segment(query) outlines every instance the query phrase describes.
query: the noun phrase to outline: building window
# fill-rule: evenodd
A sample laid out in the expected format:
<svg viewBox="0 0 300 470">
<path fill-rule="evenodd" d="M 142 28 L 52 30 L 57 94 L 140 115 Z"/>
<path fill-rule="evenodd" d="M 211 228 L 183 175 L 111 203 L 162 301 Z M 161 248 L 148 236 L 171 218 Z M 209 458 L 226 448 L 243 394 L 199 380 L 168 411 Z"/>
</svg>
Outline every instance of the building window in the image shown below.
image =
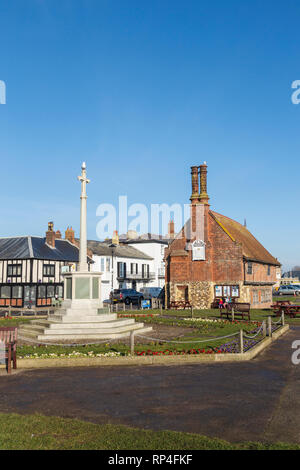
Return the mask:
<svg viewBox="0 0 300 470">
<path fill-rule="evenodd" d="M 126 263 L 120 262 L 118 262 L 117 267 L 118 271 L 117 272 L 118 278 L 124 278 L 122 279 L 126 278 Z"/>
<path fill-rule="evenodd" d="M 22 299 L 22 286 L 13 286 L 12 289 L 12 298 L 15 299 Z"/>
<path fill-rule="evenodd" d="M 269 277 L 271 273 L 271 269 L 270 265 L 268 265 L 267 270 L 267 274 Z"/>
<path fill-rule="evenodd" d="M 248 262 L 247 265 L 247 274 L 252 274 L 253 272 L 253 267 L 252 262 Z"/>
<path fill-rule="evenodd" d="M 45 264 L 43 266 L 43 276 L 46 277 L 54 277 L 55 275 L 55 265 Z"/>
<path fill-rule="evenodd" d="M 7 277 L 21 277 L 22 275 L 22 264 L 8 264 L 7 269 Z"/>
<path fill-rule="evenodd" d="M 103 274 L 105 270 L 105 258 L 101 258 L 100 261 L 100 270 Z"/>
<path fill-rule="evenodd" d="M 131 263 L 131 274 L 138 274 L 138 264 L 136 263 Z"/>
<path fill-rule="evenodd" d="M 43 286 L 38 286 L 38 298 L 46 298 L 46 286 L 45 286 L 41 285 Z"/>
<path fill-rule="evenodd" d="M 2 286 L 1 289 L 1 298 L 4 299 L 10 299 L 11 297 L 11 287 L 9 286 Z"/>
<path fill-rule="evenodd" d="M 150 276 L 149 265 L 143 264 L 142 267 L 142 278 L 147 278 L 147 280 Z"/>
<path fill-rule="evenodd" d="M 227 285 L 223 286 L 219 285 L 216 286 L 215 287 L 215 297 L 218 298 L 224 297 L 225 298 L 227 297 L 236 298 L 240 297 L 239 285 L 229 286 Z"/>
<path fill-rule="evenodd" d="M 106 258 L 106 272 L 110 272 L 111 271 L 111 267 L 110 266 L 111 260 L 110 258 Z"/>
</svg>

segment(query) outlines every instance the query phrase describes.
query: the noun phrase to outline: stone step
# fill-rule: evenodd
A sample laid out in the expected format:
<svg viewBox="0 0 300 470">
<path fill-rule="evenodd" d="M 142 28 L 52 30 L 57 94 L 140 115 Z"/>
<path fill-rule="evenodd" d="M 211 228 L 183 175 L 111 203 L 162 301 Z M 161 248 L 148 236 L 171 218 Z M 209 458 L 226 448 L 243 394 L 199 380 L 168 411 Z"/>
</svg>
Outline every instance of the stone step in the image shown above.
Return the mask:
<svg viewBox="0 0 300 470">
<path fill-rule="evenodd" d="M 21 328 L 19 328 L 18 331 L 18 337 L 21 338 L 21 337 L 28 338 L 33 338 L 37 339 L 39 332 L 34 330 L 24 330 Z"/>
<path fill-rule="evenodd" d="M 55 335 L 66 334 L 70 336 L 78 334 L 84 335 L 97 334 L 103 334 L 120 333 L 125 331 L 129 331 L 136 330 L 143 328 L 143 324 L 136 323 L 129 325 L 118 325 L 114 327 L 109 327 L 105 328 L 105 329 L 101 326 L 90 328 L 87 326 L 81 326 L 73 325 L 73 327 L 66 328 L 64 327 L 57 329 L 38 327 L 42 329 L 40 330 L 35 329 L 34 331 L 38 331 L 42 334 L 51 335 Z M 31 331 L 30 329 L 26 331 Z"/>
<path fill-rule="evenodd" d="M 95 328 L 102 329 L 113 328 L 121 326 L 131 325 L 135 324 L 134 319 L 116 319 L 116 320 L 104 322 L 86 322 L 58 323 L 50 320 L 50 321 L 47 320 L 39 322 L 39 320 L 33 321 L 31 325 L 29 323 L 28 328 L 33 327 L 40 327 L 46 329 L 62 329 L 84 328 L 88 329 Z"/>
<path fill-rule="evenodd" d="M 66 323 L 74 322 L 78 323 L 83 322 L 83 323 L 90 322 L 104 322 L 117 319 L 117 314 L 110 314 L 88 315 L 84 315 L 80 314 L 76 315 L 72 314 L 73 315 L 61 314 L 57 313 L 48 317 L 48 320 L 56 321 L 61 323 L 68 322 Z"/>
<path fill-rule="evenodd" d="M 115 339 L 126 338 L 130 336 L 132 329 L 123 332 L 105 333 L 106 334 L 100 333 L 95 333 L 95 332 L 88 334 L 70 334 L 72 335 L 63 334 L 47 335 L 49 334 L 40 335 L 36 338 L 40 341 L 46 341 L 50 340 L 54 341 L 67 340 L 71 341 L 76 340 L 82 340 L 91 341 Z M 141 328 L 135 331 L 144 334 L 152 331 L 152 327 L 148 327 L 146 328 Z"/>
</svg>

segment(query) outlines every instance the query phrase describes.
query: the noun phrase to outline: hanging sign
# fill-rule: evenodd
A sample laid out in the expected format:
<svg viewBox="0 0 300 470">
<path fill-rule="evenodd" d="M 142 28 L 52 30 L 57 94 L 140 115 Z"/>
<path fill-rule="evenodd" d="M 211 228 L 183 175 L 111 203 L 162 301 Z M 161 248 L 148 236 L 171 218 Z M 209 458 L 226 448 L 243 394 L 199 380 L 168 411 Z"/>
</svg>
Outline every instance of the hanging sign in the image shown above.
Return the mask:
<svg viewBox="0 0 300 470">
<path fill-rule="evenodd" d="M 205 249 L 206 243 L 201 240 L 195 240 L 192 245 L 192 260 L 195 261 L 203 261 L 206 259 L 205 256 Z"/>
</svg>

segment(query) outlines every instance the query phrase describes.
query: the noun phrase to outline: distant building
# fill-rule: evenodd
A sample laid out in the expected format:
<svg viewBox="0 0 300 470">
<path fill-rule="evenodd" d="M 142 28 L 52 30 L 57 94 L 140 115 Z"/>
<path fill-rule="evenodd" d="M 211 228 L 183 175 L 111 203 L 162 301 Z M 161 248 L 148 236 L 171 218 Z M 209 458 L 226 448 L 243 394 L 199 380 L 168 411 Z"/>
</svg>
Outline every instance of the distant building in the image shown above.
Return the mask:
<svg viewBox="0 0 300 470">
<path fill-rule="evenodd" d="M 102 242 L 89 240 L 87 243 L 89 249 L 92 253 L 93 264 L 91 269 L 102 273 L 101 300 L 105 300 L 109 298 L 110 292 L 114 289 L 131 288 L 139 291 L 141 287 L 146 287 L 150 286 L 155 278 L 153 263 L 153 258 L 145 253 L 129 245 L 120 245 L 117 236 L 113 240 Z"/>
<path fill-rule="evenodd" d="M 214 300 L 223 297 L 229 297 L 238 301 L 250 303 L 253 308 L 269 308 L 272 301 L 272 287 L 276 282 L 276 272 L 280 266 L 279 261 L 270 254 L 243 225 L 210 209 L 209 198 L 207 191 L 207 164 L 197 167 L 192 167 L 191 217 L 166 250 L 166 301 L 169 306 L 170 301 L 189 300 L 195 308 L 208 309 Z M 199 190 L 199 172 L 200 174 L 200 193 Z"/>
<path fill-rule="evenodd" d="M 133 247 L 140 250 L 153 258 L 153 270 L 154 276 L 149 287 L 158 287 L 163 288 L 165 284 L 165 263 L 164 259 L 165 255 L 165 250 L 168 246 L 170 241 L 174 238 L 174 222 L 169 222 L 169 232 L 167 236 L 157 235 L 149 233 L 140 236 L 139 237 L 135 231 L 129 231 L 126 236 L 121 236 L 120 239 L 121 244 Z"/>
</svg>

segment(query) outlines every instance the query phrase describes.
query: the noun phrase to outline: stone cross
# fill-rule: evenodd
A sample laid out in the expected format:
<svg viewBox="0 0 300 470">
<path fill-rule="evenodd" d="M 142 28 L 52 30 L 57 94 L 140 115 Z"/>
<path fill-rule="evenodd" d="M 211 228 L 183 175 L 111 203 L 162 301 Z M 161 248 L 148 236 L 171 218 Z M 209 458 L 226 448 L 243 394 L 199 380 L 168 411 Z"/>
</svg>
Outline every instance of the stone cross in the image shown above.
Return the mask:
<svg viewBox="0 0 300 470">
<path fill-rule="evenodd" d="M 81 195 L 80 197 L 81 201 L 80 224 L 80 240 L 79 263 L 79 272 L 88 272 L 87 253 L 87 224 L 86 220 L 87 214 L 87 198 L 86 185 L 91 182 L 86 178 L 86 165 L 84 161 L 82 164 L 82 171 L 81 176 L 78 176 L 78 179 L 81 183 Z"/>
</svg>

